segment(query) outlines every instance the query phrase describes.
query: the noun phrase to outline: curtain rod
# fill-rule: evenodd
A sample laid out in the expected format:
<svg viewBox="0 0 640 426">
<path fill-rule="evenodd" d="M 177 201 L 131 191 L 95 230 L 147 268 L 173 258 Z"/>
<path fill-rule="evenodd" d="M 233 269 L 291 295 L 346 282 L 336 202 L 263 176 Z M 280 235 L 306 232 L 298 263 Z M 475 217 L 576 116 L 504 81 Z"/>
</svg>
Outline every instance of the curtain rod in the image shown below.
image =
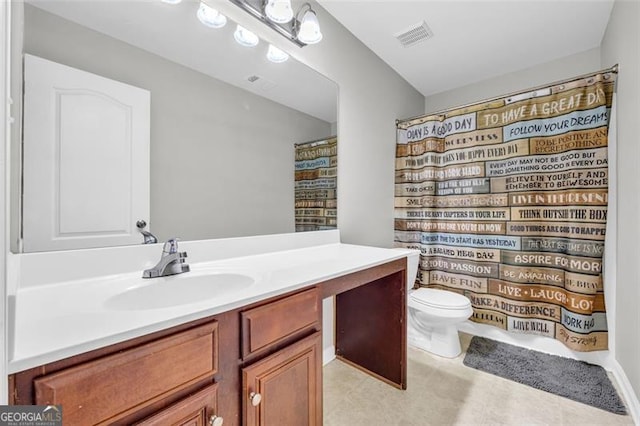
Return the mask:
<svg viewBox="0 0 640 426">
<path fill-rule="evenodd" d="M 325 138 L 322 138 L 315 140 L 299 143 L 294 143 L 294 147 L 296 147 L 309 144 L 316 143 L 324 142 L 328 143 L 331 139 L 337 139 L 337 135 L 333 135 Z"/>
<path fill-rule="evenodd" d="M 477 105 L 484 103 L 488 103 L 496 100 L 528 92 L 539 90 L 550 86 L 554 86 L 567 83 L 568 82 L 581 79 L 595 75 L 608 72 L 617 74 L 619 71 L 619 64 L 612 65 L 612 67 L 598 71 L 596 71 L 554 82 L 541 85 L 528 89 L 521 90 L 498 96 L 491 98 L 473 102 L 462 105 L 444 109 L 434 112 L 432 112 L 404 119 L 396 119 L 396 125 L 402 122 L 406 122 L 432 115 L 438 115 L 453 109 L 461 109 Z"/>
</svg>

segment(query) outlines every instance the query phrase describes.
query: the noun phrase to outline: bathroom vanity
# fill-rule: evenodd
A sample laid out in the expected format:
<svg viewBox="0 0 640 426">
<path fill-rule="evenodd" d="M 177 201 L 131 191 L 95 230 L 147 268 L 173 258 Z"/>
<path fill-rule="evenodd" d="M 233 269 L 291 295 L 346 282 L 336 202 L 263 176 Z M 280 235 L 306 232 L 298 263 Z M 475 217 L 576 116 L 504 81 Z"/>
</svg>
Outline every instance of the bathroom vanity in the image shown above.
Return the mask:
<svg viewBox="0 0 640 426">
<path fill-rule="evenodd" d="M 10 379 L 11 404 L 63 404 L 64 424 L 131 424 L 154 425 L 180 424 L 243 425 L 322 424 L 322 300 L 335 295 L 335 354 L 342 360 L 398 388 L 406 388 L 406 255 L 403 251 L 344 245 L 339 243 L 216 261 L 218 267 L 227 270 L 236 262 L 246 264 L 247 260 L 263 273 L 259 289 L 211 302 L 218 305 L 187 314 L 187 305 L 177 316 L 174 308 L 156 309 L 140 312 L 118 311 L 113 317 L 126 316 L 132 320 L 127 327 L 121 321 L 102 338 L 89 342 L 72 338 L 55 349 L 40 354 L 20 352 L 20 335 L 14 343 L 14 369 Z M 41 327 L 61 336 L 74 330 L 52 328 L 45 322 Z M 20 292 L 18 292 L 17 321 L 21 320 Z M 50 319 L 54 326 L 60 316 L 59 312 Z M 193 263 L 192 270 L 198 272 L 198 265 Z M 70 349 L 75 354 L 63 357 Z"/>
</svg>

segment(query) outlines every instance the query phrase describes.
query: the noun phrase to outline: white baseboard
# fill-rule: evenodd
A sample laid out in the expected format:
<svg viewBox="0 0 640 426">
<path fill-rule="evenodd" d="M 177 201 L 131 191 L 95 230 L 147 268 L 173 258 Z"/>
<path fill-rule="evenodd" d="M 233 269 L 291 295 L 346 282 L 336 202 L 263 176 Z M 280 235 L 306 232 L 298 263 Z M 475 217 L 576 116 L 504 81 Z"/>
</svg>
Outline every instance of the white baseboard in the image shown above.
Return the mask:
<svg viewBox="0 0 640 426">
<path fill-rule="evenodd" d="M 331 345 L 333 346 L 328 347 L 323 350 L 323 366 L 327 364 L 336 358 L 335 355 L 335 346 Z"/>
<path fill-rule="evenodd" d="M 611 371 L 619 387 L 628 410 L 635 424 L 640 426 L 640 402 L 631 385 L 624 371 L 617 361 L 614 361 L 612 367 L 613 367 Z"/>
</svg>

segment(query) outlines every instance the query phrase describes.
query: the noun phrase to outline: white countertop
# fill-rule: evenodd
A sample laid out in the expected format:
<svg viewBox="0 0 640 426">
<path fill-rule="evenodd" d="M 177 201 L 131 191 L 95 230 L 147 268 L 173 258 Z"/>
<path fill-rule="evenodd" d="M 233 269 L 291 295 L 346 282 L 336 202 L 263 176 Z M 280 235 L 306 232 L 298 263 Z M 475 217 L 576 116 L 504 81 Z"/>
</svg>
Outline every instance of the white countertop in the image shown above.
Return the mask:
<svg viewBox="0 0 640 426">
<path fill-rule="evenodd" d="M 112 275 L 20 287 L 15 292 L 13 308 L 10 312 L 9 373 L 13 373 L 154 332 L 194 320 L 221 313 L 277 295 L 407 256 L 410 251 L 333 243 L 310 247 L 208 261 L 190 263 L 191 272 L 174 276 L 142 280 L 142 270 Z M 211 273 L 236 272 L 254 277 L 256 281 L 253 285 L 234 292 L 189 304 L 154 309 L 120 310 L 110 308 L 105 302 L 110 298 L 134 286 L 149 285 L 165 280 L 174 280 L 177 284 L 183 276 Z"/>
</svg>

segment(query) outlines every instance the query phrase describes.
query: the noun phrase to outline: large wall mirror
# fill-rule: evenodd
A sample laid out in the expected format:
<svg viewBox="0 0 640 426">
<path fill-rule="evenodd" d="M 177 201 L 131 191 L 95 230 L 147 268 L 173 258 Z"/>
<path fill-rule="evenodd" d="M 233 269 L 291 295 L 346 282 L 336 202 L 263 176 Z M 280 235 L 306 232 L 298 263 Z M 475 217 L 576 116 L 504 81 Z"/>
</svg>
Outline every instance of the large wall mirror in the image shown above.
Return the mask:
<svg viewBox="0 0 640 426">
<path fill-rule="evenodd" d="M 337 87 L 335 83 L 291 58 L 283 63 L 270 62 L 266 57 L 268 43 L 263 41 L 253 48 L 241 46 L 234 39 L 235 23 L 230 21 L 221 29 L 205 27 L 196 16 L 200 1 L 186 0 L 174 5 L 157 0 L 81 1 L 28 0 L 17 3 L 12 25 L 14 37 L 13 60 L 22 63 L 23 54 L 30 55 L 143 89 L 150 93 L 149 158 L 150 193 L 149 206 L 148 228 L 161 241 L 171 237 L 193 240 L 291 232 L 295 231 L 294 208 L 294 144 L 335 136 L 337 116 Z M 50 220 L 48 211 L 29 212 L 29 203 L 21 204 L 21 194 L 12 194 L 12 251 L 42 251 L 47 249 L 23 249 L 19 243 L 21 229 L 20 210 L 46 221 Z M 21 149 L 20 135 L 12 138 L 14 170 L 29 162 L 29 149 Z M 12 188 L 16 193 L 17 179 L 28 183 L 29 177 L 15 173 Z M 25 112 L 24 129 L 39 125 L 38 120 L 28 120 Z M 23 152 L 26 158 L 17 158 L 16 152 Z M 106 167 L 110 161 L 106 159 L 99 167 Z"/>
</svg>

